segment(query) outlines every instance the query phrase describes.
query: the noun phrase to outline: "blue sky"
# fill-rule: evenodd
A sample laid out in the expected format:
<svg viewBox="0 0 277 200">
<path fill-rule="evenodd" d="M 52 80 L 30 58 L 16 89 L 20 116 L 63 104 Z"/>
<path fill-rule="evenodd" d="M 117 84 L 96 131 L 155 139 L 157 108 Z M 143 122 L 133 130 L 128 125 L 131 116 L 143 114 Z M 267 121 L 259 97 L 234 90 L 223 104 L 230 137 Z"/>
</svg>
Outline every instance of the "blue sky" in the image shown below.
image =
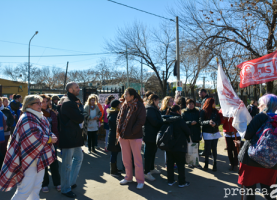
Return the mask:
<svg viewBox="0 0 277 200">
<path fill-rule="evenodd" d="M 156 27 L 162 22 L 162 19 L 112 3 L 106 0 L 43 0 L 11 0 L 7 1 L 1 1 L 0 6 L 0 24 L 1 28 L 0 37 L 0 55 L 28 55 L 28 45 L 22 45 L 3 42 L 7 41 L 27 44 L 35 31 L 39 31 L 32 41 L 31 45 L 36 45 L 71 50 L 73 51 L 57 50 L 31 46 L 31 55 L 57 55 L 105 52 L 104 47 L 105 40 L 112 39 L 116 34 L 117 28 L 130 24 L 137 20 L 146 24 L 146 25 Z M 31 62 L 37 65 L 56 66 L 65 69 L 67 60 L 69 63 L 69 70 L 76 69 L 87 69 L 95 65 L 100 58 L 105 56 L 82 56 L 84 57 L 59 57 L 49 58 L 31 57 Z M 167 8 L 174 6 L 175 0 L 115 0 L 118 2 L 167 17 L 171 17 L 167 11 Z M 0 62 L 2 66 L 9 65 L 17 66 L 18 62 L 27 62 L 29 58 L 4 58 L 0 57 Z M 112 60 L 115 56 L 106 56 Z"/>
</svg>

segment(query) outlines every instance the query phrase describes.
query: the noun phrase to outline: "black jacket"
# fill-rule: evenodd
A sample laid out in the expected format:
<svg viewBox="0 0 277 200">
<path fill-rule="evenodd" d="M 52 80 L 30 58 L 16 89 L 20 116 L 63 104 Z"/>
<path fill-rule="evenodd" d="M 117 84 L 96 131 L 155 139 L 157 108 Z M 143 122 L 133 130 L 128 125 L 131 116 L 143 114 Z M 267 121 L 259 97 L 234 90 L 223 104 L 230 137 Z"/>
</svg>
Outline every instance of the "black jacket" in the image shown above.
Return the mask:
<svg viewBox="0 0 277 200">
<path fill-rule="evenodd" d="M 199 119 L 200 115 L 200 111 L 197 109 L 195 108 L 191 110 L 189 109 L 183 109 L 182 117 L 186 123 L 186 124 L 189 128 L 192 136 L 191 137 L 192 141 L 194 142 L 198 142 L 203 138 L 199 137 L 201 136 L 201 129 Z M 191 125 L 192 121 L 198 122 L 194 125 Z"/>
<path fill-rule="evenodd" d="M 189 136 L 192 134 L 190 134 L 190 130 L 188 127 L 185 122 L 180 115 L 174 113 L 170 113 L 170 115 L 166 116 L 163 117 L 163 122 L 166 123 L 173 123 L 173 135 L 176 140 L 177 140 L 176 143 L 171 151 L 176 152 L 187 152 L 187 143 L 190 142 Z"/>
<path fill-rule="evenodd" d="M 202 132 L 209 133 L 214 133 L 219 132 L 218 126 L 221 124 L 221 119 L 219 114 L 217 110 L 215 109 L 213 109 L 211 116 L 209 119 L 206 119 L 205 115 L 205 111 L 203 110 L 200 111 L 200 124 L 202 127 Z M 213 127 L 211 126 L 209 122 L 210 122 L 211 119 L 213 121 L 217 124 Z"/>
<path fill-rule="evenodd" d="M 158 109 L 154 106 L 150 105 L 146 105 L 146 119 L 143 130 L 143 141 L 145 142 L 149 142 L 156 143 L 156 140 L 157 134 L 163 124 L 163 119 L 162 121 L 161 115 Z"/>
<path fill-rule="evenodd" d="M 239 153 L 238 158 L 238 159 L 240 162 L 249 166 L 264 168 L 264 167 L 255 161 L 250 158 L 248 154 L 248 149 L 251 144 L 250 140 L 254 138 L 255 137 L 257 132 L 262 125 L 266 122 L 268 118 L 267 114 L 263 113 L 260 113 L 253 118 L 248 126 L 244 137 L 246 141 L 244 143 Z M 270 169 L 272 169 L 277 170 L 277 163 L 275 166 Z"/>
<path fill-rule="evenodd" d="M 247 106 L 247 108 L 249 112 L 252 117 L 252 118 L 256 116 L 258 113 L 259 115 L 259 110 L 257 106 L 251 104 Z"/>
<path fill-rule="evenodd" d="M 60 110 L 60 121 L 61 129 L 60 138 L 59 144 L 60 148 L 70 148 L 79 147 L 83 145 L 84 145 L 81 128 L 80 128 L 79 124 L 83 122 L 84 121 L 84 117 L 83 115 L 78 108 L 76 103 L 77 99 L 74 95 L 68 92 L 66 98 L 65 98 Z"/>
<path fill-rule="evenodd" d="M 211 97 L 208 95 L 206 95 L 202 100 L 201 104 L 201 108 L 202 110 L 205 103 L 205 101 L 209 98 Z"/>
<path fill-rule="evenodd" d="M 6 131 L 10 131 L 10 129 L 14 123 L 15 120 L 10 110 L 10 109 L 5 107 L 3 110 L 1 110 L 3 113 L 7 118 L 6 123 L 8 127 Z"/>
<path fill-rule="evenodd" d="M 107 148 L 110 151 L 117 152 L 121 151 L 121 149 L 119 143 L 116 146 L 116 131 L 117 127 L 116 123 L 117 119 L 117 114 L 118 116 L 119 111 L 114 110 L 111 108 L 110 108 L 106 110 L 108 114 L 107 116 L 109 127 L 108 141 Z"/>
</svg>

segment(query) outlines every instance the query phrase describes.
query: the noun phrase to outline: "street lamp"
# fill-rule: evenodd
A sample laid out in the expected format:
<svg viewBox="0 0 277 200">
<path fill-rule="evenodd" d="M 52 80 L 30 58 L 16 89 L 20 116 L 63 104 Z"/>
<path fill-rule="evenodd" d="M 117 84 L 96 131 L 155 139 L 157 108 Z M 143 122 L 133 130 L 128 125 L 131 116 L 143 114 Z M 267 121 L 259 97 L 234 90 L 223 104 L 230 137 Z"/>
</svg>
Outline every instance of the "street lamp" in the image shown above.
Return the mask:
<svg viewBox="0 0 277 200">
<path fill-rule="evenodd" d="M 38 35 L 38 31 L 36 31 L 34 35 L 32 37 L 29 42 L 29 46 L 28 57 L 28 96 L 30 93 L 30 45 L 31 41 L 34 37 L 37 33 Z"/>
</svg>

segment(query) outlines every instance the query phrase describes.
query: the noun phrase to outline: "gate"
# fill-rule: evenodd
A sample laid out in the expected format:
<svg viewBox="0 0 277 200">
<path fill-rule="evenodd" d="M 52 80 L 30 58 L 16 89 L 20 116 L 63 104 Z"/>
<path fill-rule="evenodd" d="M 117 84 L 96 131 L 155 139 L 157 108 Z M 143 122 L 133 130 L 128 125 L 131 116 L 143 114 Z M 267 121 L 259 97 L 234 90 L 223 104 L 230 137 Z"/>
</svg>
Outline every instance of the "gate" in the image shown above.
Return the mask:
<svg viewBox="0 0 277 200">
<path fill-rule="evenodd" d="M 110 95 L 116 96 L 114 97 L 117 99 L 119 99 L 124 93 L 124 86 L 121 87 L 123 88 L 108 88 L 104 90 L 97 90 L 97 88 L 95 87 L 91 87 L 87 86 L 89 87 L 85 87 L 82 89 L 83 95 L 83 104 L 84 102 L 84 105 L 87 100 L 89 95 L 92 94 L 97 94 L 99 97 L 99 103 L 103 105 L 105 101 L 106 98 Z"/>
</svg>

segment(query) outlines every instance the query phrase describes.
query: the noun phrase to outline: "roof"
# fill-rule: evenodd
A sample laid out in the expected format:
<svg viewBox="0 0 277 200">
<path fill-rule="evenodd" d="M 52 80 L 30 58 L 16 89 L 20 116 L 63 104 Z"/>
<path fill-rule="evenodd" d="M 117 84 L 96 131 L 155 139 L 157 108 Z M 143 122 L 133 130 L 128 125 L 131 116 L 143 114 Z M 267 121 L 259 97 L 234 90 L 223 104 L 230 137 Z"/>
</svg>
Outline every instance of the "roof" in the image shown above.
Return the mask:
<svg viewBox="0 0 277 200">
<path fill-rule="evenodd" d="M 11 82 L 13 83 L 24 84 L 28 84 L 26 82 L 22 82 L 16 81 L 5 79 L 0 78 L 0 82 L 3 81 Z"/>
</svg>

